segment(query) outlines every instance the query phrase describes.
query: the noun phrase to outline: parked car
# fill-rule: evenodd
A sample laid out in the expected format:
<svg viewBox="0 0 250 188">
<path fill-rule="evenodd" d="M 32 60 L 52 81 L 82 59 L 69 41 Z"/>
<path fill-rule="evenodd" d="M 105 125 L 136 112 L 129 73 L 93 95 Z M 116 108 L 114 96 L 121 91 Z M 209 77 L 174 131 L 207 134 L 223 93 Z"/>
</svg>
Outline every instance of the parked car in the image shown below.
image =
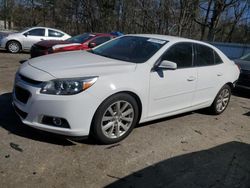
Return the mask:
<svg viewBox="0 0 250 188">
<path fill-rule="evenodd" d="M 117 38 L 89 51 L 82 51 L 66 52 L 27 60 L 20 68 L 16 75 L 13 96 L 13 105 L 22 122 L 34 128 L 69 136 L 86 136 L 92 133 L 96 139 L 102 143 L 109 144 L 117 142 L 127 137 L 136 124 L 203 108 L 209 107 L 214 114 L 220 114 L 225 110 L 229 102 L 232 88 L 239 75 L 239 70 L 235 63 L 227 58 L 220 50 L 206 43 L 193 40 L 170 36 L 145 34 L 143 35 L 127 35 Z"/>
<path fill-rule="evenodd" d="M 108 41 L 108 40 L 112 39 L 117 36 L 113 34 L 97 33 L 83 33 L 85 34 L 78 35 L 68 39 L 64 41 L 49 40 L 47 41 L 41 41 L 33 45 L 31 49 L 31 58 L 37 57 L 43 55 L 54 53 L 67 51 L 82 50 L 88 50 L 101 44 Z"/>
<path fill-rule="evenodd" d="M 71 37 L 67 34 L 62 31 L 56 29 L 44 27 L 33 27 L 31 28 L 25 29 L 19 32 L 9 34 L 4 36 L 0 41 L 0 47 L 8 50 L 9 52 L 14 53 L 18 53 L 19 51 L 26 50 L 30 50 L 31 46 L 39 41 L 44 40 L 65 40 Z"/>
<path fill-rule="evenodd" d="M 240 67 L 240 75 L 236 85 L 237 87 L 246 89 L 250 90 L 250 53 L 247 54 L 238 59 L 234 60 L 236 64 Z"/>
</svg>

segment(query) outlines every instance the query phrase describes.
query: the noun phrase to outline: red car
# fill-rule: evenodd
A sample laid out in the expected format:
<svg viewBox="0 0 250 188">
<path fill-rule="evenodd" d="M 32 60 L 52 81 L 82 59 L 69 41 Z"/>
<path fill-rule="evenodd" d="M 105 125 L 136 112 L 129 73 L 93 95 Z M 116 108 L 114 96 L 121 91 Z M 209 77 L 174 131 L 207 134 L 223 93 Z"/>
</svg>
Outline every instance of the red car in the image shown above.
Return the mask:
<svg viewBox="0 0 250 188">
<path fill-rule="evenodd" d="M 41 41 L 33 45 L 30 52 L 32 58 L 48 54 L 60 52 L 78 50 L 87 50 L 99 45 L 111 39 L 116 37 L 117 36 L 111 34 L 97 33 L 83 33 L 85 34 L 78 35 L 70 38 L 64 41 L 52 40 L 47 40 Z"/>
</svg>

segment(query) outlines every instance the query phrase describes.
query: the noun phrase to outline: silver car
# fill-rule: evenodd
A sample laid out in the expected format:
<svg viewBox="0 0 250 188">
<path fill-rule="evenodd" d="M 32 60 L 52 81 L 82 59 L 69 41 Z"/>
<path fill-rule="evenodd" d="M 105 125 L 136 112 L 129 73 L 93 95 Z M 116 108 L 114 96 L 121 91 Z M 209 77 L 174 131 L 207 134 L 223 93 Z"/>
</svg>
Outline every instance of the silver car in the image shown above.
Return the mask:
<svg viewBox="0 0 250 188">
<path fill-rule="evenodd" d="M 42 40 L 65 40 L 71 37 L 71 36 L 59 30 L 51 28 L 43 27 L 34 27 L 26 29 L 25 29 L 19 32 L 13 33 L 6 35 L 1 38 L 0 39 L 0 47 L 6 49 L 10 52 L 12 53 L 16 53 L 23 50 L 30 50 L 32 45 Z"/>
</svg>

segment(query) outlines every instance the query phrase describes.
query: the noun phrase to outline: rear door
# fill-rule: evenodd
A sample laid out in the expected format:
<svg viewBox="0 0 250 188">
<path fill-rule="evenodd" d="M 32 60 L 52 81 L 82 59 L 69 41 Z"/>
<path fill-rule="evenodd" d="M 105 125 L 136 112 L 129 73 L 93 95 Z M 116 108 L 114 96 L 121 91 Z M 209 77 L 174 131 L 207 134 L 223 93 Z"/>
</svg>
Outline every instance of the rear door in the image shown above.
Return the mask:
<svg viewBox="0 0 250 188">
<path fill-rule="evenodd" d="M 208 46 L 200 44 L 195 44 L 195 59 L 194 64 L 197 68 L 198 78 L 197 82 L 196 91 L 193 104 L 194 106 L 199 105 L 206 105 L 211 103 L 214 99 L 220 88 L 223 84 L 224 71 L 223 69 L 224 65 L 223 62 L 219 56 L 213 49 Z"/>
<path fill-rule="evenodd" d="M 52 29 L 48 29 L 48 37 L 47 35 L 46 40 L 62 40 L 62 37 L 65 35 L 63 33 Z"/>
</svg>

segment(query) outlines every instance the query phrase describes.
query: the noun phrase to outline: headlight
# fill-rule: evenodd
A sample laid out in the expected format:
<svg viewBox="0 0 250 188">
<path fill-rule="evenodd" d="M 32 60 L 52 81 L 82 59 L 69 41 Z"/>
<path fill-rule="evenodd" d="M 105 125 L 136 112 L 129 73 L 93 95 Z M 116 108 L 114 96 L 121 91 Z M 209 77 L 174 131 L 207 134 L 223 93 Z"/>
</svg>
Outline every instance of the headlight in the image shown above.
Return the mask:
<svg viewBox="0 0 250 188">
<path fill-rule="evenodd" d="M 73 95 L 81 92 L 87 89 L 93 85 L 96 82 L 97 78 L 98 77 L 86 77 L 84 78 L 66 79 L 58 79 L 49 81 L 44 83 L 40 92 L 44 94 L 63 95 Z"/>
</svg>

